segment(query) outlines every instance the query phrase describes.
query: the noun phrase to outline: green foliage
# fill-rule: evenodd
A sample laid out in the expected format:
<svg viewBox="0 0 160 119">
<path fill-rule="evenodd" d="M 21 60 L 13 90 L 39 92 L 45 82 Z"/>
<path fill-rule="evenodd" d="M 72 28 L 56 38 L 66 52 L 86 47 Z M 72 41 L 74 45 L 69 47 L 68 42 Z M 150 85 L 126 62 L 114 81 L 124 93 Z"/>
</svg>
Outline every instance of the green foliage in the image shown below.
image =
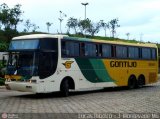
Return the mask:
<svg viewBox="0 0 160 119">
<path fill-rule="evenodd" d="M 0 38 L 3 37 L 5 37 L 2 39 L 5 39 L 8 44 L 13 37 L 18 35 L 17 27 L 18 23 L 22 22 L 24 20 L 20 19 L 20 18 L 22 14 L 23 13 L 21 9 L 21 5 L 19 4 L 15 5 L 13 8 L 9 8 L 7 5 L 7 4 L 4 3 L 0 5 Z M 6 50 L 6 48 L 7 48 L 5 43 L 2 43 L 0 46 L 0 50 Z M 2 40 L 1 38 L 0 40 Z"/>
<path fill-rule="evenodd" d="M 0 43 L 0 52 L 6 51 L 8 48 L 8 44 L 4 43 Z"/>
<path fill-rule="evenodd" d="M 157 44 L 157 47 L 160 48 L 160 44 Z"/>
<path fill-rule="evenodd" d="M 105 23 L 104 20 L 100 20 L 100 24 L 103 29 L 104 29 L 105 33 L 105 38 L 107 36 L 106 33 L 107 29 L 109 29 L 110 28 L 109 23 Z"/>
<path fill-rule="evenodd" d="M 70 30 L 70 28 L 74 29 L 75 33 L 76 34 L 77 34 L 78 20 L 76 18 L 72 17 L 71 16 L 68 20 L 66 26 L 67 24 L 68 30 L 68 34 Z"/>
<path fill-rule="evenodd" d="M 13 29 L 7 28 L 6 27 L 4 34 L 4 35 L 7 39 L 8 44 L 12 38 L 19 35 L 19 32 Z"/>
<path fill-rule="evenodd" d="M 126 40 L 118 38 L 108 37 L 96 36 L 86 35 L 86 38 L 97 39 L 98 40 L 102 40 L 115 41 L 119 41 L 131 43 L 138 43 L 138 41 L 134 40 Z M 71 34 L 68 36 L 75 37 L 79 37 L 83 38 L 84 36 L 83 35 L 75 34 Z"/>
<path fill-rule="evenodd" d="M 118 23 L 119 20 L 117 19 L 113 19 L 109 22 L 109 26 L 111 29 L 113 39 L 115 37 L 116 29 L 117 27 L 121 27 L 120 26 Z"/>
<path fill-rule="evenodd" d="M 46 23 L 48 32 L 49 34 L 50 28 L 53 23 L 47 22 Z"/>
<path fill-rule="evenodd" d="M 90 35 L 93 36 L 97 33 L 99 32 L 101 25 L 101 23 L 100 22 L 96 23 L 94 23 L 90 21 L 90 25 L 87 29 L 87 33 L 88 31 Z"/>
<path fill-rule="evenodd" d="M 21 5 L 19 4 L 15 5 L 14 8 L 10 8 L 7 6 L 8 5 L 4 3 L 0 5 L 0 21 L 2 25 L 4 28 L 5 29 L 12 29 L 17 30 L 17 27 L 18 23 L 24 21 L 20 19 L 21 16 L 23 12 L 21 10 Z"/>
<path fill-rule="evenodd" d="M 4 85 L 5 83 L 5 79 L 0 77 L 0 86 Z"/>
<path fill-rule="evenodd" d="M 8 42 L 7 44 L 7 38 L 4 36 L 2 31 L 0 31 L 0 52 L 7 51 L 9 44 Z"/>
</svg>

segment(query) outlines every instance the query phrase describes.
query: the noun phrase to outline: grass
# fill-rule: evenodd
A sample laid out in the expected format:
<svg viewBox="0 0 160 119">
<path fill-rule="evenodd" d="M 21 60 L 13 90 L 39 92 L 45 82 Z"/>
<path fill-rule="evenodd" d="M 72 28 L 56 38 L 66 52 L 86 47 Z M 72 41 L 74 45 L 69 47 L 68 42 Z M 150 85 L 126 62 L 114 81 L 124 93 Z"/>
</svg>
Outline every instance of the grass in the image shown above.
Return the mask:
<svg viewBox="0 0 160 119">
<path fill-rule="evenodd" d="M 98 36 L 94 36 L 86 35 L 87 36 L 75 34 L 70 34 L 69 36 L 73 37 L 77 37 L 84 38 L 84 37 L 92 39 L 102 40 L 115 41 L 119 41 L 131 43 L 139 43 L 139 41 L 133 40 L 129 40 L 117 38 L 109 37 Z M 160 45 L 160 44 L 159 43 L 159 45 Z"/>
</svg>

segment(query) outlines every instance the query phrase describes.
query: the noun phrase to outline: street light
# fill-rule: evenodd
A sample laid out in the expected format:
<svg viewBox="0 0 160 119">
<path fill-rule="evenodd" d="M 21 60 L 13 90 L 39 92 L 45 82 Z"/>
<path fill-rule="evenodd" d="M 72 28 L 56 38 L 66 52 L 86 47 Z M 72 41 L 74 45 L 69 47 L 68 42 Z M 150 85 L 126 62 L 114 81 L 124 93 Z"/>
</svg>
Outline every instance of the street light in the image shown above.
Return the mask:
<svg viewBox="0 0 160 119">
<path fill-rule="evenodd" d="M 60 22 L 60 31 L 61 35 L 62 33 L 61 25 L 64 17 L 66 17 L 68 16 L 61 11 L 59 11 L 60 15 L 60 17 L 58 18 Z"/>
<path fill-rule="evenodd" d="M 85 6 L 85 21 L 86 19 L 86 6 L 90 3 L 80 3 Z"/>
<path fill-rule="evenodd" d="M 86 20 L 86 6 L 90 3 L 80 3 L 85 6 L 85 19 L 83 20 Z M 86 29 L 85 31 L 85 38 L 86 36 Z M 86 21 L 85 24 L 86 26 Z"/>
</svg>

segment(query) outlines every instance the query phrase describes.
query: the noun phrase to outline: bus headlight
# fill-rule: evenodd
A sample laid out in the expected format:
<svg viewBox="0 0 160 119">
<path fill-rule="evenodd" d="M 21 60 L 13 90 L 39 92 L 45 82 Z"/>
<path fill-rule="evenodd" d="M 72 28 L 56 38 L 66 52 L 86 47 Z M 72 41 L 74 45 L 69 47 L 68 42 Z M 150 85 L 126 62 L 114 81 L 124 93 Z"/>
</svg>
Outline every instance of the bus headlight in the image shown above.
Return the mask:
<svg viewBox="0 0 160 119">
<path fill-rule="evenodd" d="M 28 82 L 33 83 L 37 83 L 37 80 L 33 79 L 32 79 Z"/>
</svg>

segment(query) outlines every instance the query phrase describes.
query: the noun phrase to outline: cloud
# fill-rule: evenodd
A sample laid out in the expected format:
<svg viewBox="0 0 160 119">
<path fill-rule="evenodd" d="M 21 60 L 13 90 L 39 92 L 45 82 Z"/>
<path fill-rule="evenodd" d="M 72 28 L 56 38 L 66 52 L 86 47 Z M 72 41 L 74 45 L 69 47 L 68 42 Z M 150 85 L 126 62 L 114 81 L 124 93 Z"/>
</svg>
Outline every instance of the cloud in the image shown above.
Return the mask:
<svg viewBox="0 0 160 119">
<path fill-rule="evenodd" d="M 52 22 L 53 24 L 51 30 L 52 33 L 56 33 L 59 28 L 59 22 L 58 20 L 59 16 L 59 12 L 60 10 L 67 14 L 67 18 L 64 18 L 62 25 L 63 30 L 65 33 L 66 29 L 66 23 L 68 18 L 70 17 L 74 17 L 80 19 L 84 19 L 84 6 L 81 5 L 82 2 L 88 2 L 87 9 L 87 18 L 91 19 L 92 21 L 96 22 L 100 20 L 103 20 L 107 22 L 111 20 L 112 19 L 117 18 L 119 19 L 119 23 L 121 26 L 117 31 L 118 36 L 121 37 L 126 38 L 126 32 L 130 32 L 133 39 L 134 38 L 139 39 L 139 34 L 142 33 L 144 34 L 144 38 L 147 40 L 151 39 L 151 35 L 153 40 L 154 39 L 160 39 L 160 37 L 158 34 L 160 26 L 160 14 L 159 16 L 160 10 L 160 0 L 82 0 L 78 1 L 74 0 L 66 0 L 68 1 L 60 0 L 54 0 L 56 1 L 48 0 L 1 0 L 0 4 L 1 3 L 6 3 L 11 7 L 15 5 L 16 4 L 22 4 L 22 9 L 25 13 L 23 14 L 23 18 L 24 20 L 29 19 L 34 23 L 35 23 L 39 26 L 41 31 L 47 31 L 46 24 L 46 22 Z M 23 30 L 23 25 L 22 23 L 19 27 L 20 30 Z M 99 35 L 103 35 L 103 29 L 99 34 Z M 109 36 L 109 31 L 108 34 Z"/>
</svg>

